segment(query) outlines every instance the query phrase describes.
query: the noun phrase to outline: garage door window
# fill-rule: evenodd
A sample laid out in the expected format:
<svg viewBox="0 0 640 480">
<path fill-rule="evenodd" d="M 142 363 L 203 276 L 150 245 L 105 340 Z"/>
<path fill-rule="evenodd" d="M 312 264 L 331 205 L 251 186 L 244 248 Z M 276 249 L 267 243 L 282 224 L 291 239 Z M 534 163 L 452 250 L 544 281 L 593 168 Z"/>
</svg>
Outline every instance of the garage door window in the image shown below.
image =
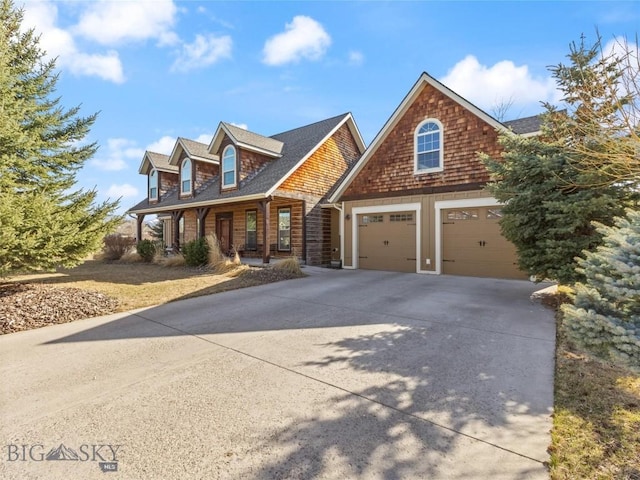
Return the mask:
<svg viewBox="0 0 640 480">
<path fill-rule="evenodd" d="M 404 213 L 400 214 L 391 214 L 389 220 L 392 222 L 409 222 L 413 221 L 413 214 L 409 213 Z"/>
<path fill-rule="evenodd" d="M 363 224 L 374 223 L 382 223 L 383 221 L 383 215 L 364 215 L 362 218 L 362 222 Z"/>
<path fill-rule="evenodd" d="M 498 208 L 491 208 L 487 209 L 487 219 L 501 219 L 503 215 L 502 213 L 502 209 Z"/>
<path fill-rule="evenodd" d="M 468 209 L 460 210 L 451 210 L 447 212 L 447 220 L 477 220 L 479 217 L 477 208 L 470 210 Z"/>
</svg>

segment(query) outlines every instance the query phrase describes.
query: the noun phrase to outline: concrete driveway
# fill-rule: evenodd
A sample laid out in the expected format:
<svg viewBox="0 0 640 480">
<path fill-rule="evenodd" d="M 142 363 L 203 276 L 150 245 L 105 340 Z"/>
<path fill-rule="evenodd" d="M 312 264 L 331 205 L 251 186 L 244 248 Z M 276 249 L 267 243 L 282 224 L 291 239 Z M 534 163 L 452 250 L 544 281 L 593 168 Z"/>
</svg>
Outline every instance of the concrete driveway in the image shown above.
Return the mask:
<svg viewBox="0 0 640 480">
<path fill-rule="evenodd" d="M 0 479 L 216 479 L 544 479 L 551 424 L 555 327 L 552 312 L 528 300 L 531 293 L 541 287 L 527 282 L 365 271 L 335 271 L 309 268 L 307 278 L 176 302 L 162 306 L 0 337 L 0 442 Z"/>
</svg>

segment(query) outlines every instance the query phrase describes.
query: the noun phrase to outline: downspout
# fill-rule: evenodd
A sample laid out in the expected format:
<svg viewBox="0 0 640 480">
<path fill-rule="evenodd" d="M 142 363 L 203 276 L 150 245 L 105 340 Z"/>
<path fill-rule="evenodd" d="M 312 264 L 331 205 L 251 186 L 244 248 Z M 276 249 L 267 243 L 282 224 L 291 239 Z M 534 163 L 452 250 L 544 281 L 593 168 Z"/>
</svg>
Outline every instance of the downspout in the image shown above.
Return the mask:
<svg viewBox="0 0 640 480">
<path fill-rule="evenodd" d="M 339 218 L 339 229 L 340 251 L 340 267 L 344 267 L 344 201 L 340 205 L 334 204 L 334 208 L 338 210 L 340 215 Z"/>
<path fill-rule="evenodd" d="M 303 260 L 305 265 L 309 264 L 307 256 L 307 241 L 306 220 L 307 216 L 306 209 L 306 201 L 302 199 L 302 240 Z"/>
</svg>

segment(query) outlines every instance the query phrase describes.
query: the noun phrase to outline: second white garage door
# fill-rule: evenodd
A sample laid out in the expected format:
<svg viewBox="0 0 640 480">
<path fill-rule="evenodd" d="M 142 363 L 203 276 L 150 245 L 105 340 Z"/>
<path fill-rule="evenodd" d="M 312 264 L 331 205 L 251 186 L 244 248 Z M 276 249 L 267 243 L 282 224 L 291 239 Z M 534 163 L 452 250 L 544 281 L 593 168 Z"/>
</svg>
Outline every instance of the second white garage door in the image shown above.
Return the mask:
<svg viewBox="0 0 640 480">
<path fill-rule="evenodd" d="M 412 211 L 402 212 L 363 214 L 358 216 L 358 267 L 364 269 L 383 270 L 405 272 L 416 272 L 416 214 Z"/>
</svg>

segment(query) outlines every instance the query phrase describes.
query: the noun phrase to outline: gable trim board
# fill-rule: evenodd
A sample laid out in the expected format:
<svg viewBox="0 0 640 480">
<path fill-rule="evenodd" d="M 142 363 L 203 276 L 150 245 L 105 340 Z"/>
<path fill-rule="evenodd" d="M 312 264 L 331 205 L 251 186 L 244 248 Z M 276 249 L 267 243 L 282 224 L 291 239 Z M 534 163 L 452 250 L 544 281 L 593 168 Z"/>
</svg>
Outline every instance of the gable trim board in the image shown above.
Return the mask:
<svg viewBox="0 0 640 480">
<path fill-rule="evenodd" d="M 339 200 L 353 180 L 358 174 L 377 150 L 389 133 L 403 116 L 426 85 L 430 85 L 465 108 L 485 122 L 497 130 L 509 132 L 511 131 L 504 125 L 491 116 L 432 77 L 425 72 L 423 72 L 415 84 L 378 133 L 367 149 L 339 186 L 334 192 L 328 200 L 329 203 L 334 203 Z"/>
<path fill-rule="evenodd" d="M 329 139 L 346 123 L 353 136 L 360 151 L 363 152 L 366 148 L 356 124 L 350 112 L 337 125 L 302 158 L 266 192 L 267 196 L 271 195 L 300 167 Z"/>
</svg>

